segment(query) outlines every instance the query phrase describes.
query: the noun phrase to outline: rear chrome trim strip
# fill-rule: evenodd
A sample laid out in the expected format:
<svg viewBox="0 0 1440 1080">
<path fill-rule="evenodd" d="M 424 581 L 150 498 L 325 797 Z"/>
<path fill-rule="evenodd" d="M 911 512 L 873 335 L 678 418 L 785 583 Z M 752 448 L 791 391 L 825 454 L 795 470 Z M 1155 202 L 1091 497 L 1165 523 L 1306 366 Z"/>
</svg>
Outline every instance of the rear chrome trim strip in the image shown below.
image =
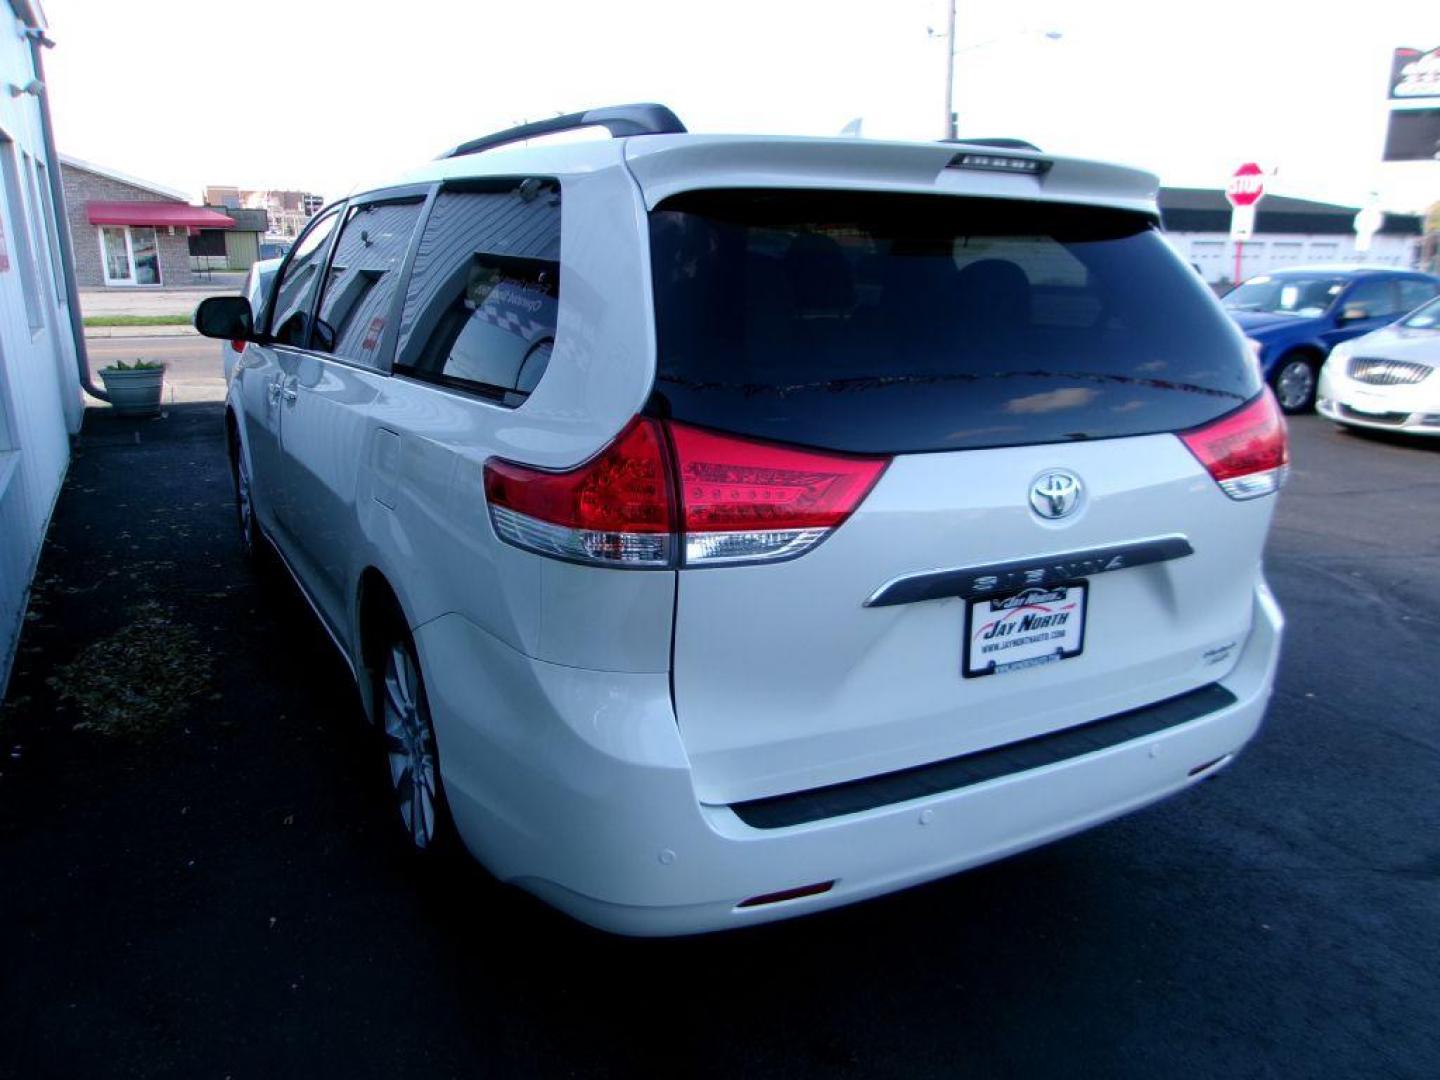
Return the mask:
<svg viewBox="0 0 1440 1080">
<path fill-rule="evenodd" d="M 1097 574 L 1182 558 L 1194 554 L 1194 549 L 1184 535 L 1174 534 L 1115 545 L 1078 550 L 965 568 L 926 571 L 897 577 L 880 586 L 864 603 L 864 607 L 880 607 L 953 597 L 970 598 L 1093 576 Z"/>
</svg>

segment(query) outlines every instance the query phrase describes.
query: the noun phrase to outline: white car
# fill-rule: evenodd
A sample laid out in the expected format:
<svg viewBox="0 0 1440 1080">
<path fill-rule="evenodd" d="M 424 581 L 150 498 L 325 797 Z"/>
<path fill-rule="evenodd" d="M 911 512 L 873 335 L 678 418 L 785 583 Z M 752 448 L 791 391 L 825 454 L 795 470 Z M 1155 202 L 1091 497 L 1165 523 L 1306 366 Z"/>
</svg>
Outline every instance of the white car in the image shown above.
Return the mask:
<svg viewBox="0 0 1440 1080">
<path fill-rule="evenodd" d="M 1440 437 L 1440 377 L 1434 374 L 1440 366 L 1440 298 L 1428 302 L 1394 324 L 1335 347 L 1321 372 L 1317 395 L 1317 411 L 1342 425 Z"/>
<path fill-rule="evenodd" d="M 252 313 L 252 325 L 259 319 L 268 296 L 268 290 L 282 259 L 261 259 L 252 264 L 242 286 L 242 296 L 249 302 Z M 244 340 L 224 341 L 221 347 L 222 364 L 226 383 L 230 382 L 236 361 L 244 349 Z"/>
<path fill-rule="evenodd" d="M 1272 687 L 1283 620 L 1261 574 L 1262 551 L 1287 463 L 1285 425 L 1237 328 L 1160 235 L 1153 174 L 1006 145 L 693 135 L 663 106 L 626 106 L 563 117 L 474 140 L 395 183 L 326 208 L 290 252 L 259 320 L 240 299 L 207 299 L 196 324 L 213 337 L 248 340 L 228 392 L 227 419 L 243 541 L 277 549 L 348 663 L 384 742 L 397 819 L 418 849 L 456 835 L 497 876 L 596 926 L 631 934 L 674 934 L 743 926 L 841 905 L 937 878 L 1086 828 L 1192 786 L 1225 766 L 1257 731 Z M 613 140 L 502 148 L 557 129 L 606 126 Z"/>
</svg>

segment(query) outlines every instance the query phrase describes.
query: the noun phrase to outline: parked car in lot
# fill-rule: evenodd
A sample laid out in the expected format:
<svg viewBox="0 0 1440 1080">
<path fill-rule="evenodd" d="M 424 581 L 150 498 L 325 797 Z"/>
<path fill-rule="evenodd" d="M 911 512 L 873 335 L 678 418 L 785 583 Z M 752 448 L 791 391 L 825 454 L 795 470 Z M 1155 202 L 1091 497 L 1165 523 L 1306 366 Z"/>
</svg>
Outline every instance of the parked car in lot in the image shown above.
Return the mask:
<svg viewBox="0 0 1440 1080">
<path fill-rule="evenodd" d="M 474 140 L 391 185 L 343 200 L 318 214 L 286 259 L 259 319 L 240 298 L 208 298 L 196 315 L 203 333 L 247 342 L 226 401 L 238 520 L 246 547 L 273 544 L 350 666 L 385 745 L 385 774 L 407 836 L 424 850 L 453 832 L 496 875 L 597 926 L 637 935 L 697 932 L 784 918 L 904 888 L 1073 833 L 1187 788 L 1225 766 L 1257 730 L 1271 689 L 1283 620 L 1261 574 L 1261 553 L 1287 463 L 1285 424 L 1239 333 L 1210 292 L 1160 236 L 1154 175 L 1010 146 L 692 135 L 662 106 L 628 106 L 563 117 Z M 555 129 L 605 125 L 614 140 L 502 149 Z"/>
<path fill-rule="evenodd" d="M 281 259 L 262 259 L 254 262 L 248 271 L 241 290 L 242 295 L 250 304 L 253 322 L 257 322 L 262 313 L 276 271 L 281 263 Z M 235 363 L 244 346 L 244 340 L 225 341 L 221 346 L 222 363 L 227 386 L 232 376 Z"/>
<path fill-rule="evenodd" d="M 1319 370 L 1334 346 L 1380 328 L 1440 293 L 1440 279 L 1418 272 L 1347 266 L 1318 266 L 1275 271 L 1248 279 L 1223 297 L 1225 308 L 1249 337 L 1264 372 L 1286 413 L 1307 412 L 1313 407 Z"/>
<path fill-rule="evenodd" d="M 1390 326 L 1334 348 L 1321 373 L 1317 404 L 1319 413 L 1344 425 L 1440 436 L 1440 378 L 1434 374 L 1440 366 L 1440 298 L 1434 299 Z"/>
</svg>

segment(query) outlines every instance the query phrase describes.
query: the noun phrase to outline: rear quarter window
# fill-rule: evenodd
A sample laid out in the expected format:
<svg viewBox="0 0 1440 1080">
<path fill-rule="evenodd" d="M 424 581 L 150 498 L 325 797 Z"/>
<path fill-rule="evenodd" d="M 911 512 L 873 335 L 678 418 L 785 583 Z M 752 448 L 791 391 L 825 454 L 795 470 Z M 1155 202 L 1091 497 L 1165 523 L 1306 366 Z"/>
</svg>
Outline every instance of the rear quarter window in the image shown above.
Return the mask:
<svg viewBox="0 0 1440 1080">
<path fill-rule="evenodd" d="M 686 193 L 663 202 L 651 215 L 652 267 L 658 342 L 656 405 L 680 420 L 762 438 L 858 453 L 905 453 L 1115 437 L 1191 428 L 1232 410 L 1260 391 L 1259 376 L 1240 335 L 1198 276 L 1176 257 L 1149 220 L 1140 215 L 1096 208 L 973 198 L 862 193 L 727 190 Z"/>
<path fill-rule="evenodd" d="M 483 396 L 500 404 L 517 407 L 535 389 L 548 367 L 557 329 L 560 288 L 560 188 L 554 180 L 528 178 L 451 186 L 439 194 L 422 233 L 401 319 L 394 369 L 400 373 Z"/>
</svg>

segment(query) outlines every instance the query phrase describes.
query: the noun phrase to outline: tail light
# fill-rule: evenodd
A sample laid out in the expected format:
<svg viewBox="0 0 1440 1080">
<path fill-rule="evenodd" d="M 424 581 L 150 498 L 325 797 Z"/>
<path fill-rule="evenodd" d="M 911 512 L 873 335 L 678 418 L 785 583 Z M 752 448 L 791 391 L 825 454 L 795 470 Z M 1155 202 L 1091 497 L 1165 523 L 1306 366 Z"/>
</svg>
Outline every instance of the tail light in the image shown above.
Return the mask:
<svg viewBox="0 0 1440 1080">
<path fill-rule="evenodd" d="M 1244 407 L 1204 426 L 1180 434 L 1180 438 L 1212 476 L 1227 495 L 1236 500 L 1250 499 L 1278 491 L 1285 481 L 1289 466 L 1287 431 L 1283 416 L 1269 389 Z"/>
<path fill-rule="evenodd" d="M 494 528 L 502 540 L 540 553 L 573 560 L 637 567 L 667 567 L 673 564 L 676 518 L 662 430 L 656 421 L 638 417 L 598 456 L 580 467 L 563 472 L 543 471 L 492 458 L 484 467 L 485 489 Z"/>
<path fill-rule="evenodd" d="M 888 459 L 860 458 L 803 451 L 733 437 L 672 423 L 671 430 L 683 517 L 685 565 L 699 565 L 780 560 L 802 554 L 839 526 L 864 499 L 888 463 Z"/>
<path fill-rule="evenodd" d="M 838 527 L 863 500 L 888 464 L 888 458 L 863 458 L 798 450 L 641 417 L 636 419 L 596 458 L 570 471 L 551 472 L 493 459 L 485 466 L 485 488 L 496 533 L 509 543 L 544 554 L 586 562 L 633 567 L 698 566 L 781 561 L 805 553 Z"/>
</svg>

